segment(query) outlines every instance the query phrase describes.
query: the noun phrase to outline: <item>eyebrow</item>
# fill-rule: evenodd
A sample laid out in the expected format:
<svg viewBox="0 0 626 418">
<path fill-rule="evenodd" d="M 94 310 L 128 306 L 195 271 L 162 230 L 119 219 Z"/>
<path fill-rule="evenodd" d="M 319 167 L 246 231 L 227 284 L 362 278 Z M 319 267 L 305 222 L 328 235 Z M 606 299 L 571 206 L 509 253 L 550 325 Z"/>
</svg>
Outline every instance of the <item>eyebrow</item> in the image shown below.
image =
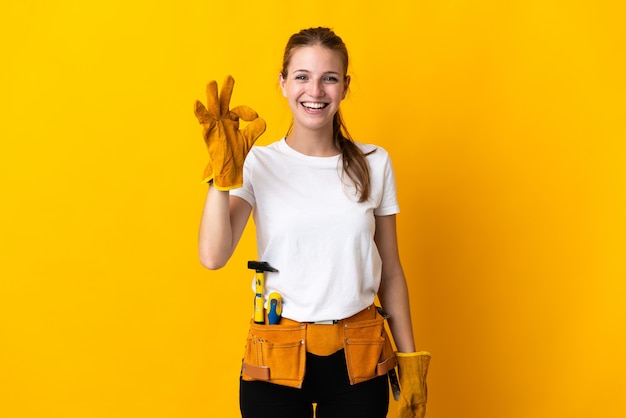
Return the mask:
<svg viewBox="0 0 626 418">
<path fill-rule="evenodd" d="M 341 74 L 341 73 L 336 71 L 330 70 L 331 71 L 326 71 L 322 73 L 325 74 L 335 74 L 340 76 Z M 293 70 L 292 73 L 302 72 L 309 73 L 310 73 L 310 71 L 305 69 L 296 69 L 298 70 Z"/>
</svg>

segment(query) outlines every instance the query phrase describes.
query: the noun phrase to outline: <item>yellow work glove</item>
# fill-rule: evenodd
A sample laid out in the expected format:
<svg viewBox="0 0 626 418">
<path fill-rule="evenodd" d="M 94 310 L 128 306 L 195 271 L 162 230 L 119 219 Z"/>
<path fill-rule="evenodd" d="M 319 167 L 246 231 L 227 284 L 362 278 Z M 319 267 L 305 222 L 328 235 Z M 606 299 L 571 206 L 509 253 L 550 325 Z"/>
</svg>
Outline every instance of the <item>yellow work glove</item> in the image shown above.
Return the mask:
<svg viewBox="0 0 626 418">
<path fill-rule="evenodd" d="M 398 363 L 398 370 L 400 389 L 400 394 L 398 410 L 399 414 L 399 418 L 424 418 L 426 413 L 427 389 L 426 378 L 431 357 L 429 353 L 424 351 L 410 353 L 404 353 L 396 352 L 396 356 Z"/>
<path fill-rule="evenodd" d="M 203 127 L 203 135 L 209 154 L 210 160 L 204 172 L 203 181 L 208 182 L 213 181 L 215 187 L 220 190 L 229 190 L 243 186 L 243 166 L 245 158 L 254 143 L 263 133 L 266 127 L 265 121 L 252 109 L 247 106 L 238 106 L 233 109 L 229 110 L 229 105 L 235 80 L 230 75 L 225 78 L 219 97 L 217 91 L 217 81 L 210 81 L 206 87 L 207 104 L 206 108 L 199 100 L 195 105 L 195 114 L 199 122 Z M 243 130 L 239 130 L 239 119 L 250 122 Z"/>
</svg>

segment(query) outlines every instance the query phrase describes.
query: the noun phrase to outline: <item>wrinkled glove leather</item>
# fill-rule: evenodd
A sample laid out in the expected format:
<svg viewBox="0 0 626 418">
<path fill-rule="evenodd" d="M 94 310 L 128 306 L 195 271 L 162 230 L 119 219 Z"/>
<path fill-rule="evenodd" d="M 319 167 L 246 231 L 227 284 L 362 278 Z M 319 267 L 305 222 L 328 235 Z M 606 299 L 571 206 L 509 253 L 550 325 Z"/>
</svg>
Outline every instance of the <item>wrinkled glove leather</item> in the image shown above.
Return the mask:
<svg viewBox="0 0 626 418">
<path fill-rule="evenodd" d="M 229 190 L 243 186 L 243 166 L 245 158 L 254 143 L 263 133 L 266 127 L 265 121 L 252 109 L 247 106 L 237 106 L 229 111 L 229 106 L 234 83 L 234 79 L 229 75 L 225 79 L 218 97 L 216 81 L 210 81 L 206 87 L 207 104 L 206 108 L 199 100 L 195 105 L 195 114 L 199 122 L 203 127 L 203 137 L 209 153 L 210 158 L 204 172 L 203 181 L 208 182 L 213 181 L 215 187 L 220 190 Z M 250 122 L 243 130 L 239 129 L 239 119 Z"/>
<path fill-rule="evenodd" d="M 413 353 L 403 353 L 397 352 L 396 356 L 398 363 L 398 369 L 400 388 L 401 389 L 398 410 L 399 414 L 399 418 L 424 418 L 426 413 L 427 391 L 426 379 L 428 371 L 431 355 L 427 352 L 422 351 Z"/>
</svg>

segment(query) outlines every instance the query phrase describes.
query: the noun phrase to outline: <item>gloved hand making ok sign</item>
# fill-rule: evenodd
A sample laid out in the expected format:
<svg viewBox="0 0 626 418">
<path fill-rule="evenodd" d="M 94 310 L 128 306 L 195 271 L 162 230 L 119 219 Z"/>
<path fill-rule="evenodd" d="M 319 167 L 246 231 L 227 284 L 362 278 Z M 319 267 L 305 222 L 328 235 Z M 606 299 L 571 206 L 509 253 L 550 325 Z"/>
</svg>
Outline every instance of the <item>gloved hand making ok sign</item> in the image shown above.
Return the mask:
<svg viewBox="0 0 626 418">
<path fill-rule="evenodd" d="M 252 109 L 247 106 L 237 106 L 229 111 L 229 106 L 234 83 L 234 79 L 230 75 L 225 78 L 219 97 L 217 91 L 217 81 L 210 81 L 206 87 L 207 104 L 206 108 L 199 100 L 195 105 L 195 114 L 199 122 L 203 127 L 203 135 L 209 154 L 210 159 L 204 173 L 203 182 L 213 181 L 215 187 L 220 190 L 229 190 L 243 186 L 243 164 L 246 156 L 256 140 L 262 135 L 266 127 L 265 121 Z M 239 118 L 250 123 L 243 130 L 239 130 Z"/>
</svg>

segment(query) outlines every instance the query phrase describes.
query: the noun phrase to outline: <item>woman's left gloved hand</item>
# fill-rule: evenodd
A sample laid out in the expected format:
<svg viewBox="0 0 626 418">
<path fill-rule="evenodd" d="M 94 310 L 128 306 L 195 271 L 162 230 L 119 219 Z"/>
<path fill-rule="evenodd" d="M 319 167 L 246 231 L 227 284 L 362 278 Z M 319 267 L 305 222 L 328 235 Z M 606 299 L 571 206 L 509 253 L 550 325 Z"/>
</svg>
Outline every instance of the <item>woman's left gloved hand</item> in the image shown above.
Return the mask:
<svg viewBox="0 0 626 418">
<path fill-rule="evenodd" d="M 426 379 L 431 356 L 428 352 L 420 351 L 421 352 L 407 353 L 396 352 L 396 358 L 398 362 L 398 370 L 400 390 L 399 404 L 398 408 L 399 414 L 399 418 L 424 418 L 426 413 L 427 391 Z"/>
</svg>

